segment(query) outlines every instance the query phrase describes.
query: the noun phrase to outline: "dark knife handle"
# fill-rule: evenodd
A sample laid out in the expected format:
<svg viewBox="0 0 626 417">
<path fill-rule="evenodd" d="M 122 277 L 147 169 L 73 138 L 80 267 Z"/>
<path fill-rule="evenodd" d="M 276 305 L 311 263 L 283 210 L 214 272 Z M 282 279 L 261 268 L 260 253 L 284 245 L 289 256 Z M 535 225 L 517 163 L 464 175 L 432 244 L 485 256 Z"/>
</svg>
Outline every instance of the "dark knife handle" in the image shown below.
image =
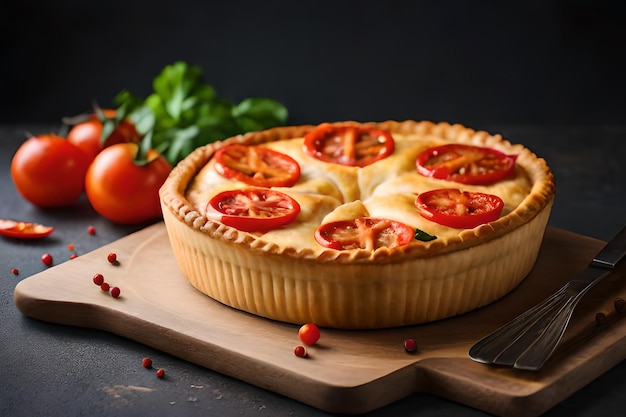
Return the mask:
<svg viewBox="0 0 626 417">
<path fill-rule="evenodd" d="M 606 269 L 614 269 L 617 265 L 626 255 L 626 225 L 594 258 L 590 265 Z"/>
</svg>

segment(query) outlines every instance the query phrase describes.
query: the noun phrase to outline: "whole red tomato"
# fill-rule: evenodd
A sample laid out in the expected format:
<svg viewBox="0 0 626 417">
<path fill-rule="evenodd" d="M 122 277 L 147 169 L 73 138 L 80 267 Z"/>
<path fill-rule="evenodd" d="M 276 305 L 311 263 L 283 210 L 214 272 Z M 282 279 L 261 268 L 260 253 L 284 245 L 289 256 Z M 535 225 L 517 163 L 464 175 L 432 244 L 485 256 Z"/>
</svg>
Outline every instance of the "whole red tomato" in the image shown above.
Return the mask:
<svg viewBox="0 0 626 417">
<path fill-rule="evenodd" d="M 101 215 L 114 222 L 124 224 L 138 224 L 162 216 L 158 191 L 171 171 L 172 167 L 162 155 L 155 151 L 149 151 L 145 163 L 137 163 L 136 158 L 140 147 L 134 143 L 124 143 L 110 146 L 102 150 L 92 162 L 87 172 L 85 183 L 85 189 L 88 199 L 95 210 Z"/>
<path fill-rule="evenodd" d="M 79 147 L 89 155 L 92 161 L 103 148 L 119 143 L 136 142 L 139 140 L 139 135 L 135 128 L 134 124 L 128 119 L 123 119 L 103 143 L 101 139 L 103 127 L 102 121 L 94 114 L 90 119 L 84 122 L 77 124 L 70 129 L 67 136 L 67 140 Z M 115 118 L 116 109 L 103 109 L 104 116 L 108 118 Z"/>
<path fill-rule="evenodd" d="M 58 207 L 72 205 L 84 190 L 84 179 L 90 162 L 89 158 L 81 149 L 64 139 L 54 134 L 48 134 L 32 137 L 24 142 L 14 154 L 11 165 L 11 175 L 18 192 L 27 200 L 38 207 Z"/>
</svg>

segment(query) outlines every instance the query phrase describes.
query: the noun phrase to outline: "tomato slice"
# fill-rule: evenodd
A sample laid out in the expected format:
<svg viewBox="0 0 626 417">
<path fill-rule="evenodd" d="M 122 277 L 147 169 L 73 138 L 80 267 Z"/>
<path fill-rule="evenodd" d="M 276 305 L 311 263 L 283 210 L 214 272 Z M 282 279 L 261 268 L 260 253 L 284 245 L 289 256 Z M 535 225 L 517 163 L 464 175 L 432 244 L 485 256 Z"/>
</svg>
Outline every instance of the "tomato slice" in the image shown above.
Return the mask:
<svg viewBox="0 0 626 417">
<path fill-rule="evenodd" d="M 517 155 L 507 155 L 494 149 L 490 148 L 459 144 L 448 144 L 427 149 L 418 155 L 416 162 L 418 172 L 424 176 L 467 184 L 491 184 L 506 178 L 514 171 Z"/>
<path fill-rule="evenodd" d="M 414 239 L 415 231 L 412 227 L 396 221 L 380 218 L 363 217 L 352 220 L 348 220 L 325 223 L 318 227 L 314 235 L 317 242 L 324 247 L 340 250 L 360 249 L 373 250 L 382 247 L 394 248 L 406 245 Z"/>
<path fill-rule="evenodd" d="M 477 192 L 462 191 L 458 189 L 437 189 L 422 193 L 417 196 L 415 204 L 418 211 L 422 216 L 434 222 L 450 227 L 460 229 L 470 229 L 482 224 L 491 222 L 498 219 L 504 206 L 503 200 L 499 197 L 495 195 Z"/>
<path fill-rule="evenodd" d="M 300 206 L 296 200 L 285 194 L 274 190 L 259 188 L 248 188 L 239 190 L 228 190 L 215 195 L 209 202 L 206 209 L 207 216 L 224 224 L 242 231 L 253 232 L 266 232 L 291 223 L 300 212 Z"/>
<path fill-rule="evenodd" d="M 223 177 L 243 182 L 249 185 L 261 187 L 288 187 L 294 185 L 300 177 L 300 166 L 294 159 L 289 156 L 262 146 L 248 146 L 240 144 L 234 144 L 219 149 L 215 154 L 215 168 Z"/>
<path fill-rule="evenodd" d="M 361 126 L 333 125 L 326 123 L 320 125 L 305 135 L 304 142 L 304 152 L 311 156 L 326 162 L 349 166 L 365 167 L 392 154 L 396 145 L 389 131 Z"/>
<path fill-rule="evenodd" d="M 0 219 L 0 235 L 21 239 L 35 239 L 47 237 L 54 231 L 54 228 L 50 226 L 45 226 L 40 224 L 28 222 Z"/>
</svg>

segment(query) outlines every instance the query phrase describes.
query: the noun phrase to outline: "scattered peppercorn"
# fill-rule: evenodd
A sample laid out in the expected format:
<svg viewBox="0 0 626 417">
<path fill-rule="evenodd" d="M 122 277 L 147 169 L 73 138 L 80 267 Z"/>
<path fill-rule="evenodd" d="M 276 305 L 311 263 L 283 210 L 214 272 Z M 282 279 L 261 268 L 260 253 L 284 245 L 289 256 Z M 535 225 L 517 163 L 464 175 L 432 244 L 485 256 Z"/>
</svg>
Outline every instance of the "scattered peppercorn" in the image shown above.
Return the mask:
<svg viewBox="0 0 626 417">
<path fill-rule="evenodd" d="M 53 258 L 49 253 L 45 253 L 41 256 L 41 260 L 43 264 L 49 267 L 53 264 Z"/>
<path fill-rule="evenodd" d="M 417 349 L 417 344 L 415 340 L 413 339 L 406 339 L 404 343 L 404 347 L 407 352 L 412 353 L 416 351 Z"/>
<path fill-rule="evenodd" d="M 615 309 L 618 313 L 622 313 L 626 311 L 626 302 L 624 299 L 620 298 L 616 298 L 614 301 L 614 305 Z"/>
<path fill-rule="evenodd" d="M 164 369 L 161 368 L 156 371 L 156 376 L 159 378 L 163 378 L 165 376 L 165 372 Z"/>
<path fill-rule="evenodd" d="M 606 324 L 607 320 L 607 318 L 605 314 L 601 312 L 597 312 L 595 317 L 596 325 L 600 326 Z"/>
<path fill-rule="evenodd" d="M 75 249 L 75 248 L 74 244 L 71 243 L 67 245 L 68 252 L 69 251 L 74 251 Z"/>
<path fill-rule="evenodd" d="M 11 272 L 15 275 L 18 275 L 19 274 L 19 270 L 16 268 L 12 268 Z"/>
<path fill-rule="evenodd" d="M 152 367 L 152 361 L 150 358 L 146 357 L 142 359 L 142 366 L 147 369 L 148 369 Z"/>
<path fill-rule="evenodd" d="M 295 347 L 294 352 L 295 356 L 305 358 L 303 357 L 307 357 L 307 353 L 305 347 L 301 345 L 299 345 Z"/>
<path fill-rule="evenodd" d="M 110 291 L 112 297 L 114 298 L 118 298 L 120 296 L 121 290 L 117 287 L 112 287 Z"/>
<path fill-rule="evenodd" d="M 88 234 L 93 235 L 97 234 L 96 233 L 96 230 L 94 226 L 89 226 L 87 229 Z"/>
<path fill-rule="evenodd" d="M 121 295 L 121 291 L 119 287 L 111 287 L 110 284 L 104 281 L 104 277 L 102 273 L 97 273 L 93 276 L 93 280 L 94 284 L 100 286 L 101 290 L 105 292 L 109 292 L 110 290 L 110 294 L 113 298 L 117 298 Z"/>
<path fill-rule="evenodd" d="M 103 284 L 104 282 L 104 278 L 102 274 L 98 273 L 97 273 L 93 276 L 93 280 L 94 284 L 99 286 Z"/>
<path fill-rule="evenodd" d="M 70 255 L 69 258 L 71 260 L 76 258 L 79 256 L 75 253 L 74 253 Z"/>
<path fill-rule="evenodd" d="M 108 254 L 107 257 L 108 262 L 112 264 L 117 264 L 117 257 L 116 253 L 112 252 Z"/>
</svg>

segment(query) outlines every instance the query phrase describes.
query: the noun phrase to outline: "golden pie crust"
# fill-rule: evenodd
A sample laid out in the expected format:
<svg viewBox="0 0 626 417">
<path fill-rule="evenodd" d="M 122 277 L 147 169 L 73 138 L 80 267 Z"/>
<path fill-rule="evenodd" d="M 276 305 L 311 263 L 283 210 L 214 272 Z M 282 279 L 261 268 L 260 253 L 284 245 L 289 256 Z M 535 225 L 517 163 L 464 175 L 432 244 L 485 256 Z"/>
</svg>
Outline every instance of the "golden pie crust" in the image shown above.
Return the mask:
<svg viewBox="0 0 626 417">
<path fill-rule="evenodd" d="M 545 161 L 523 146 L 512 144 L 501 137 L 455 124 L 411 121 L 388 121 L 376 123 L 343 122 L 338 124 L 360 124 L 390 131 L 396 144 L 394 154 L 365 168 L 340 166 L 316 160 L 302 152 L 302 139 L 315 125 L 281 127 L 239 136 L 198 148 L 176 166 L 160 190 L 163 215 L 174 255 L 185 278 L 198 290 L 223 304 L 266 318 L 298 324 L 311 322 L 321 326 L 348 329 L 369 329 L 411 325 L 445 318 L 467 312 L 497 300 L 512 290 L 528 275 L 536 260 L 553 203 L 555 191 L 554 178 Z M 294 222 L 280 229 L 262 234 L 243 232 L 208 218 L 203 211 L 209 198 L 221 191 L 246 186 L 222 177 L 214 171 L 211 158 L 217 149 L 234 142 L 267 146 L 288 154 L 301 164 L 302 175 L 297 184 L 289 188 L 277 188 L 299 201 L 302 211 Z M 517 155 L 515 174 L 511 178 L 490 186 L 469 186 L 423 177 L 415 171 L 415 156 L 432 145 L 460 143 L 494 148 L 504 153 Z M 415 241 L 404 247 L 340 251 L 321 247 L 314 241 L 312 232 L 323 222 L 364 214 L 398 220 L 437 236 L 436 240 L 428 242 Z M 416 214 L 413 204 L 416 194 L 430 189 L 452 187 L 496 194 L 504 200 L 505 208 L 499 220 L 470 229 L 452 229 L 429 221 Z"/>
</svg>

